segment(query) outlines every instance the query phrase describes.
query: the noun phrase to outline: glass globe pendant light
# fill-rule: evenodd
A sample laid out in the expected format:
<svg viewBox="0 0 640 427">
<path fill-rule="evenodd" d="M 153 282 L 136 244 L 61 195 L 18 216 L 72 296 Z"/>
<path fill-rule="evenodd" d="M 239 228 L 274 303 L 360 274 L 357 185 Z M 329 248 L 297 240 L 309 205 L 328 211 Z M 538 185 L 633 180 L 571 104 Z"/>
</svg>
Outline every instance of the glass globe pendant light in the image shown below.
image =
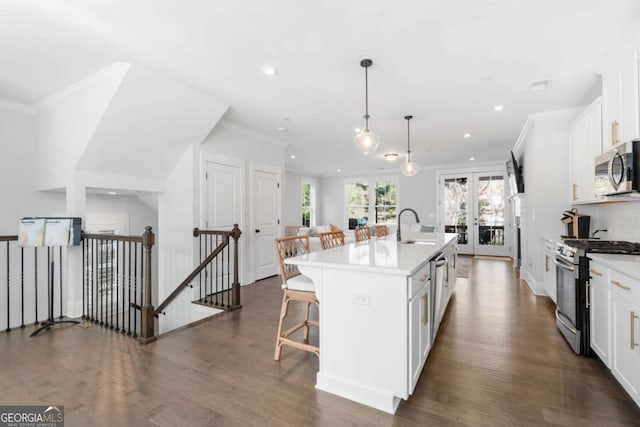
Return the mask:
<svg viewBox="0 0 640 427">
<path fill-rule="evenodd" d="M 376 151 L 379 145 L 379 136 L 370 131 L 368 123 L 368 119 L 370 118 L 368 110 L 368 69 L 373 63 L 371 59 L 363 59 L 360 63 L 361 66 L 365 68 L 365 104 L 364 127 L 354 138 L 354 144 L 357 151 L 364 155 L 368 155 Z"/>
<path fill-rule="evenodd" d="M 411 161 L 410 138 L 410 121 L 414 116 L 408 115 L 404 117 L 407 121 L 407 131 L 408 135 L 407 142 L 408 149 L 407 150 L 407 157 L 405 163 L 402 164 L 401 169 L 402 173 L 406 176 L 412 176 L 416 175 L 419 169 L 419 165 L 416 163 Z"/>
</svg>

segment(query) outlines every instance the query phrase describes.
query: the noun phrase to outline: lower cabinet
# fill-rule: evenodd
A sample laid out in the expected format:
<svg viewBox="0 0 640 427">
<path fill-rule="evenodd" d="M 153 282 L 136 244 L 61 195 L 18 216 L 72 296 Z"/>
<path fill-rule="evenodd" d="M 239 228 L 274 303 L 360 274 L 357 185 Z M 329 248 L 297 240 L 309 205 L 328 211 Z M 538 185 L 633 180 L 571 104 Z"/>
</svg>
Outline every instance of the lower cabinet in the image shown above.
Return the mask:
<svg viewBox="0 0 640 427">
<path fill-rule="evenodd" d="M 612 345 L 612 360 L 611 367 L 612 373 L 634 400 L 640 406 L 640 301 L 630 298 L 630 290 L 624 288 L 632 286 L 619 278 L 612 277 L 611 283 L 619 283 L 622 287 L 618 289 L 616 284 L 612 289 L 611 297 Z M 635 282 L 636 286 L 640 292 L 640 282 Z"/>
<path fill-rule="evenodd" d="M 416 295 L 409 301 L 409 363 L 410 387 L 409 394 L 412 393 L 416 385 L 429 352 L 431 343 L 431 330 L 429 306 L 430 302 L 430 282 L 427 281 L 426 285 L 420 289 Z"/>
<path fill-rule="evenodd" d="M 589 283 L 590 295 L 589 293 L 590 317 L 590 341 L 591 347 L 607 367 L 610 367 L 611 342 L 610 325 L 610 299 L 609 268 L 591 260 L 589 268 L 590 278 Z"/>
</svg>

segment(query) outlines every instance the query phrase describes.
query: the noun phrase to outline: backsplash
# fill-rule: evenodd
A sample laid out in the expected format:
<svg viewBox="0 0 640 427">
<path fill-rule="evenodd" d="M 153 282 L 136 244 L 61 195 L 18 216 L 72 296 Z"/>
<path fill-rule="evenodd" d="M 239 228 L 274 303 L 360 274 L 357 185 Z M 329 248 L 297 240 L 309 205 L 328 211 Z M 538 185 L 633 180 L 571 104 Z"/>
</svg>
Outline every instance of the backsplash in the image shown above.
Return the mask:
<svg viewBox="0 0 640 427">
<path fill-rule="evenodd" d="M 598 233 L 597 237 L 607 240 L 620 240 L 636 242 L 640 242 L 640 202 L 625 202 L 623 203 L 618 203 L 595 205 L 587 205 L 577 206 L 578 211 L 583 214 L 591 215 L 591 233 L 598 229 L 608 229 L 606 233 Z"/>
</svg>

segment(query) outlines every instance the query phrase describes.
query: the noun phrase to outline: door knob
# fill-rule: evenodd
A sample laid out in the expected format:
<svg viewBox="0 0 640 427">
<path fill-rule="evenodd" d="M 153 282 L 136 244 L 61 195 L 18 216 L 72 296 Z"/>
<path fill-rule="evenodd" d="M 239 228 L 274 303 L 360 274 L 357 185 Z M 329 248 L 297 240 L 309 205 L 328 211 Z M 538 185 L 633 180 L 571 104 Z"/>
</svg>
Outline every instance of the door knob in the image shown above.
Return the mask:
<svg viewBox="0 0 640 427">
<path fill-rule="evenodd" d="M 256 233 L 260 233 L 260 229 L 256 229 L 255 231 Z"/>
</svg>

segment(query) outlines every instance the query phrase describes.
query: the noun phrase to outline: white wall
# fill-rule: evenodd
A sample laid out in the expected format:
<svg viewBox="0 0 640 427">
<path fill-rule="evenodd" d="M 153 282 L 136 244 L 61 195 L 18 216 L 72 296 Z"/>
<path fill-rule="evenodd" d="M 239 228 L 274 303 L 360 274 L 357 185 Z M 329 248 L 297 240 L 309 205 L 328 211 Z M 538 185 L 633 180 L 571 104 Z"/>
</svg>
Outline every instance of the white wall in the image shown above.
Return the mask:
<svg viewBox="0 0 640 427">
<path fill-rule="evenodd" d="M 158 224 L 158 213 L 147 205 L 139 200 L 137 196 L 88 194 L 86 197 L 86 210 L 87 216 L 102 216 L 106 217 L 113 216 L 126 216 L 128 223 L 128 231 L 130 235 L 142 235 L 147 225 L 152 226 L 154 231 L 157 232 Z"/>
<path fill-rule="evenodd" d="M 35 115 L 0 108 L 0 194 L 2 198 L 2 206 L 0 210 L 0 235 L 15 235 L 18 231 L 18 219 L 27 216 L 60 216 L 65 214 L 65 193 L 37 192 L 36 182 L 38 175 L 38 164 L 36 156 L 36 119 Z"/>
<path fill-rule="evenodd" d="M 436 225 L 437 217 L 437 170 L 434 168 L 421 168 L 416 176 L 409 177 L 399 174 L 400 196 L 398 213 L 401 209 L 408 208 L 413 208 L 418 214 L 422 224 Z M 410 214 L 407 218 L 411 218 Z"/>
<path fill-rule="evenodd" d="M 343 228 L 344 230 L 348 229 L 348 225 L 346 216 L 345 183 L 345 177 L 324 177 L 320 178 L 320 189 L 318 199 L 318 211 L 317 224 L 333 224 Z"/>
<path fill-rule="evenodd" d="M 565 229 L 560 220 L 563 211 L 569 209 L 568 172 L 568 127 L 580 110 L 570 109 L 530 115 L 527 131 L 522 137 L 515 150 L 516 157 L 523 170 L 526 205 L 522 238 L 522 264 L 521 277 L 527 281 L 535 293 L 543 293 L 543 251 L 542 236 L 547 235 L 558 236 L 565 233 Z"/>
</svg>

